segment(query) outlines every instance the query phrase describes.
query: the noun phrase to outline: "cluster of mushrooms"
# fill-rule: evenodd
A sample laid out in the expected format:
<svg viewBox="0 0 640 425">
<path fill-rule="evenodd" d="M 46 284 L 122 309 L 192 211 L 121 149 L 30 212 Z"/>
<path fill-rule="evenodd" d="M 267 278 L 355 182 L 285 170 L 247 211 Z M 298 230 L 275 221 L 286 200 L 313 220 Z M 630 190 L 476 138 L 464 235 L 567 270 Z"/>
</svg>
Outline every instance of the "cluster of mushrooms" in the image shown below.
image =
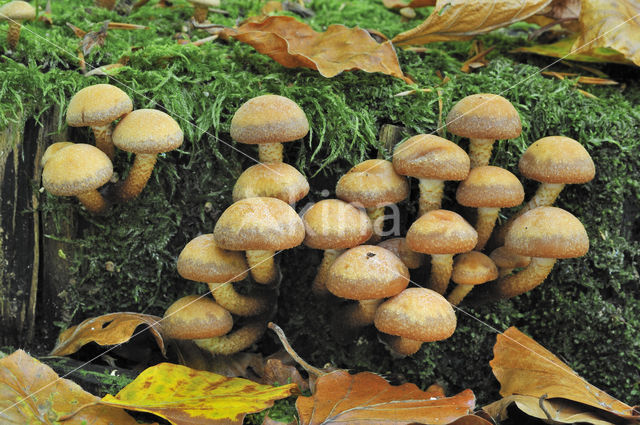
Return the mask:
<svg viewBox="0 0 640 425">
<path fill-rule="evenodd" d="M 522 130 L 519 115 L 509 101 L 495 94 L 475 94 L 458 101 L 447 117 L 447 129 L 455 135 L 469 139 L 469 154 L 452 141 L 430 134 L 415 135 L 395 147 L 392 160 L 374 159 L 357 164 L 337 181 L 335 199 L 324 199 L 297 213 L 293 206 L 309 193 L 309 183 L 297 169 L 283 162 L 283 143 L 301 139 L 308 133 L 309 123 L 302 109 L 293 100 L 273 94 L 250 99 L 237 110 L 231 122 L 230 136 L 237 142 L 258 145 L 259 163 L 246 169 L 233 187 L 233 204 L 222 213 L 212 231 L 188 242 L 178 257 L 177 270 L 184 279 L 207 283 L 213 298 L 193 295 L 177 300 L 166 312 L 162 327 L 169 338 L 194 340 L 198 346 L 214 354 L 228 355 L 244 350 L 260 338 L 275 310 L 281 274 L 274 258 L 277 252 L 302 245 L 325 252 L 310 290 L 322 301 L 334 296 L 346 300 L 332 322 L 337 335 L 352 337 L 357 330 L 374 323 L 391 352 L 408 356 L 418 351 L 422 343 L 449 338 L 457 327 L 453 306 L 459 304 L 474 286 L 485 283 L 482 298 L 511 298 L 534 288 L 546 279 L 557 259 L 583 256 L 589 248 L 588 235 L 579 220 L 567 211 L 551 206 L 565 185 L 589 182 L 596 172 L 592 159 L 579 142 L 563 136 L 545 137 L 530 145 L 518 162 L 521 175 L 542 183 L 533 198 L 494 233 L 500 208 L 518 207 L 524 200 L 524 190 L 518 178 L 507 170 L 489 164 L 494 140 L 517 138 Z M 50 183 L 64 169 L 68 179 L 75 178 L 93 148 L 108 163 L 110 123 L 122 115 L 112 135 L 115 146 L 124 149 L 122 139 L 128 139 L 128 150 L 155 158 L 155 140 L 176 147 L 183 140 L 176 123 L 154 121 L 148 130 L 149 118 L 127 123 L 137 111 L 112 105 L 100 113 L 81 102 L 80 91 L 69 105 L 68 124 L 92 126 L 100 149 L 78 143 L 64 147 L 48 157 L 43 174 L 45 189 L 59 194 L 72 183 Z M 404 236 L 380 241 L 384 229 L 385 207 L 410 197 L 407 175 L 419 179 L 419 215 Z M 459 181 L 455 199 L 462 206 L 477 209 L 474 227 L 457 212 L 441 209 L 445 181 Z M 424 287 L 409 287 L 409 269 L 420 268 L 426 254 L 431 255 L 430 277 Z M 53 167 L 64 160 L 63 152 L 82 146 L 82 153 L 69 154 L 75 162 Z M 124 188 L 136 165 L 117 192 L 122 200 L 135 195 Z M 232 284 L 246 279 L 250 273 L 249 291 L 237 291 Z M 497 248 L 488 255 L 482 252 L 490 239 Z M 73 193 L 85 202 L 86 194 Z M 103 180 L 110 173 L 98 171 Z M 458 285 L 449 290 L 450 279 Z M 80 186 L 89 187 L 82 176 Z"/>
</svg>

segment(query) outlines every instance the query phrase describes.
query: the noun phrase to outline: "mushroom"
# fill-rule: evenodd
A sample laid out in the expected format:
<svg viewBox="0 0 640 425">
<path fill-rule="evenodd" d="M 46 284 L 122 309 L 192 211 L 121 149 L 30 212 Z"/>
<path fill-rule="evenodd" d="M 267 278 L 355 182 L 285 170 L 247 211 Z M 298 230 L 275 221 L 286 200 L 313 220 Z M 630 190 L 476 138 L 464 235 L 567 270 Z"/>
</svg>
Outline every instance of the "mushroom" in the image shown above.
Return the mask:
<svg viewBox="0 0 640 425">
<path fill-rule="evenodd" d="M 78 143 L 61 149 L 47 160 L 42 175 L 43 186 L 50 193 L 57 196 L 76 196 L 89 212 L 100 213 L 106 210 L 108 205 L 106 201 L 97 189 L 109 181 L 113 173 L 112 163 L 104 153 L 92 145 Z"/>
<path fill-rule="evenodd" d="M 209 7 L 220 7 L 220 0 L 187 0 L 193 4 L 194 8 L 193 17 L 196 22 L 201 23 L 206 21 L 208 13 Z"/>
<path fill-rule="evenodd" d="M 457 285 L 446 298 L 453 305 L 458 305 L 473 288 L 475 285 L 479 285 L 494 280 L 498 278 L 498 268 L 491 258 L 480 252 L 476 251 L 460 254 L 455 258 L 453 268 L 452 279 Z"/>
<path fill-rule="evenodd" d="M 174 339 L 195 339 L 210 338 L 226 334 L 232 329 L 233 321 L 231 314 L 212 300 L 204 296 L 194 295 L 188 295 L 177 300 L 166 310 L 161 323 L 164 335 Z"/>
<path fill-rule="evenodd" d="M 115 153 L 112 138 L 111 123 L 121 117 L 131 112 L 133 108 L 132 101 L 126 93 L 117 87 L 109 84 L 98 84 L 83 88 L 74 95 L 70 101 L 67 111 L 66 119 L 68 124 L 73 127 L 83 127 L 90 126 L 95 136 L 96 146 L 112 159 Z"/>
<path fill-rule="evenodd" d="M 511 274 L 514 269 L 528 266 L 531 261 L 531 257 L 515 254 L 506 249 L 506 247 L 502 246 L 493 250 L 489 256 L 498 267 L 498 275 L 501 277 Z"/>
<path fill-rule="evenodd" d="M 7 35 L 7 39 L 10 50 L 15 50 L 19 40 L 21 29 L 21 22 L 25 20 L 31 20 L 35 18 L 36 14 L 35 8 L 25 1 L 15 0 L 0 6 L 0 21 L 4 20 L 8 21 L 9 27 Z"/>
<path fill-rule="evenodd" d="M 326 199 L 316 203 L 304 213 L 302 218 L 305 228 L 305 235 L 304 244 L 311 248 L 324 250 L 323 258 L 312 286 L 312 290 L 317 296 L 327 295 L 326 282 L 328 272 L 335 259 L 346 249 L 355 247 L 367 241 L 372 236 L 372 227 L 371 222 L 365 212 L 343 201 L 335 199 Z"/>
<path fill-rule="evenodd" d="M 482 93 L 467 96 L 454 105 L 446 119 L 447 130 L 457 136 L 469 138 L 469 155 L 471 162 L 471 168 L 488 165 L 490 159 L 494 141 L 498 139 L 509 139 L 517 137 L 521 134 L 521 123 L 518 113 L 510 102 L 502 96 L 491 94 Z"/>
<path fill-rule="evenodd" d="M 408 288 L 381 304 L 376 311 L 374 321 L 375 327 L 386 335 L 382 337 L 395 353 L 405 356 L 412 355 L 419 350 L 423 342 L 430 342 L 442 340 L 450 337 L 455 330 L 457 322 L 455 314 L 452 307 L 443 296 L 434 291 L 424 288 Z"/>
<path fill-rule="evenodd" d="M 397 174 L 419 178 L 420 197 L 419 202 L 419 216 L 434 209 L 440 209 L 443 193 L 445 180 L 461 181 L 468 177 L 470 166 L 469 157 L 465 151 L 453 142 L 434 135 L 421 134 L 415 136 L 396 146 L 393 156 L 393 166 Z"/>
<path fill-rule="evenodd" d="M 429 287 L 440 294 L 445 294 L 451 275 L 453 264 L 453 255 L 469 251 L 477 244 L 477 233 L 472 226 L 456 213 L 445 210 L 434 210 L 426 213 L 413 223 L 407 233 L 406 240 L 410 250 L 432 255 Z"/>
<path fill-rule="evenodd" d="M 158 154 L 170 151 L 180 147 L 183 141 L 183 133 L 177 122 L 167 114 L 158 110 L 146 109 L 139 109 L 128 114 L 119 122 L 113 133 L 113 142 L 118 148 L 136 154 L 134 161 L 126 178 L 118 188 L 116 196 L 123 201 L 128 201 L 138 196 L 146 185 L 155 165 Z"/>
<path fill-rule="evenodd" d="M 235 113 L 231 121 L 230 134 L 233 140 L 247 144 L 258 144 L 259 152 L 259 162 L 283 162 L 283 148 L 282 143 L 298 140 L 305 136 L 309 130 L 309 125 L 306 115 L 295 102 L 285 97 L 276 95 L 263 95 L 251 99 L 244 103 Z"/>
<path fill-rule="evenodd" d="M 201 339 L 195 339 L 194 342 L 201 348 L 208 351 L 213 354 L 228 356 L 239 352 L 249 347 L 260 339 L 267 327 L 268 315 L 262 315 L 255 318 L 251 318 L 230 333 L 216 337 Z"/>
<path fill-rule="evenodd" d="M 269 307 L 269 299 L 263 296 L 257 297 L 242 295 L 235 291 L 232 282 L 240 281 L 247 277 L 248 268 L 243 255 L 239 252 L 223 250 L 216 245 L 213 234 L 203 234 L 188 242 L 179 255 L 177 263 L 177 271 L 183 278 L 199 282 L 207 283 L 216 302 L 231 313 L 241 316 L 253 316 L 266 312 Z"/>
<path fill-rule="evenodd" d="M 301 244 L 305 235 L 304 224 L 293 208 L 279 199 L 264 197 L 245 198 L 234 203 L 223 212 L 216 224 L 214 230 L 214 236 L 216 244 L 223 249 L 238 251 L 246 251 L 246 255 L 252 276 L 256 282 L 264 284 L 275 283 L 277 276 L 277 270 L 274 263 L 274 251 L 292 248 Z"/>
<path fill-rule="evenodd" d="M 585 229 L 581 222 L 572 214 L 562 209 L 554 207 L 538 207 L 527 212 L 516 219 L 505 237 L 505 248 L 515 254 L 532 257 L 530 264 L 520 272 L 500 278 L 495 285 L 491 285 L 491 290 L 494 295 L 501 298 L 510 298 L 531 290 L 543 282 L 552 269 L 557 259 L 564 258 L 573 258 L 583 256 L 589 250 L 589 240 Z"/>
<path fill-rule="evenodd" d="M 475 249 L 482 250 L 490 237 L 497 219 L 500 208 L 520 206 L 524 199 L 524 189 L 517 177 L 507 170 L 493 166 L 480 166 L 471 170 L 467 178 L 457 187 L 456 198 L 458 203 L 464 206 L 479 208 L 475 228 L 478 233 L 478 242 Z"/>
<path fill-rule="evenodd" d="M 373 233 L 372 242 L 378 241 L 382 233 L 384 222 L 384 209 L 386 205 L 397 203 L 407 198 L 409 194 L 409 187 L 407 179 L 396 173 L 391 162 L 379 159 L 371 159 L 356 165 L 340 178 L 336 186 L 336 196 L 343 201 L 355 204 L 356 207 L 365 207 L 373 225 Z"/>
<path fill-rule="evenodd" d="M 387 239 L 377 244 L 377 245 L 386 249 L 398 256 L 408 269 L 416 269 L 421 267 L 425 262 L 425 255 L 411 250 L 406 242 L 406 238 L 402 237 L 397 237 L 395 238 Z"/>
<path fill-rule="evenodd" d="M 305 177 L 296 169 L 288 164 L 280 162 L 273 162 L 266 164 L 257 164 L 248 168 L 240 175 L 233 188 L 233 198 L 234 202 L 242 199 L 253 197 L 271 197 L 280 199 L 290 205 L 294 204 L 298 201 L 306 196 L 309 191 L 309 185 Z"/>
<path fill-rule="evenodd" d="M 51 158 L 54 155 L 64 148 L 70 146 L 74 144 L 73 142 L 68 142 L 57 142 L 52 144 L 47 148 L 43 154 L 42 158 L 40 160 L 40 167 L 44 167 Z"/>
</svg>

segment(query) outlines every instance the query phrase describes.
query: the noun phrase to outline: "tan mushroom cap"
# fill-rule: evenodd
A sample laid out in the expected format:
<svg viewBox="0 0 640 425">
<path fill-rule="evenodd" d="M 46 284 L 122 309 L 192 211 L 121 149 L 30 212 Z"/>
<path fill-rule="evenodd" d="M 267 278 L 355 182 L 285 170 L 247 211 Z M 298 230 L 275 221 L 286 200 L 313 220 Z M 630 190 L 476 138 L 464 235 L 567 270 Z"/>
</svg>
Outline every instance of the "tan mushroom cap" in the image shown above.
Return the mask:
<svg viewBox="0 0 640 425">
<path fill-rule="evenodd" d="M 245 144 L 280 143 L 298 140 L 305 136 L 309 130 L 309 123 L 303 110 L 293 100 L 277 95 L 263 95 L 251 99 L 241 105 L 232 118 L 230 132 L 232 139 Z"/>
<path fill-rule="evenodd" d="M 388 239 L 377 244 L 377 245 L 390 251 L 400 258 L 405 265 L 410 269 L 414 269 L 418 268 L 424 264 L 425 260 L 424 254 L 413 251 L 409 248 L 405 238 L 401 237 Z"/>
<path fill-rule="evenodd" d="M 446 118 L 447 130 L 455 135 L 468 138 L 483 139 L 509 139 L 517 137 L 521 134 L 521 123 L 519 115 L 511 103 L 503 97 L 495 94 L 482 93 L 467 96 L 454 105 Z"/>
<path fill-rule="evenodd" d="M 236 201 L 247 198 L 254 197 L 270 197 L 277 198 L 289 204 L 293 204 L 307 195 L 309 191 L 309 184 L 305 177 L 296 169 L 288 164 L 279 162 L 264 164 L 256 164 L 246 169 L 240 176 L 236 182 L 233 189 L 233 200 Z"/>
<path fill-rule="evenodd" d="M 258 197 L 243 199 L 234 203 L 223 212 L 216 224 L 214 230 L 214 235 L 217 245 L 224 249 L 233 250 L 266 250 L 273 251 L 292 248 L 301 244 L 305 235 L 304 224 L 296 212 L 287 203 L 275 198 Z"/>
<path fill-rule="evenodd" d="M 586 149 L 576 140 L 562 136 L 550 136 L 538 140 L 528 147 L 519 161 L 519 169 L 523 176 L 543 183 L 560 184 L 572 184 L 585 183 L 593 179 L 595 175 L 595 164 Z"/>
<path fill-rule="evenodd" d="M 229 332 L 233 325 L 233 320 L 230 313 L 211 299 L 203 296 L 195 295 L 190 295 L 179 299 L 172 304 L 165 312 L 162 322 L 162 327 L 165 335 L 171 338 L 178 339 L 192 339 L 211 338 L 223 335 Z"/>
<path fill-rule="evenodd" d="M 132 111 L 133 107 L 132 101 L 127 94 L 118 87 L 108 84 L 98 84 L 83 88 L 73 96 L 68 106 L 66 119 L 68 124 L 75 127 L 88 126 L 100 126 L 105 125 Z"/>
<path fill-rule="evenodd" d="M 1 6 L 0 7 L 0 21 L 5 20 L 27 20 L 34 19 L 36 15 L 36 9 L 28 3 L 24 1 L 16 0 L 17 1 L 12 1 Z"/>
<path fill-rule="evenodd" d="M 50 145 L 45 151 L 40 161 L 40 164 L 43 168 L 53 155 L 54 155 L 64 148 L 70 146 L 74 144 L 73 142 L 64 141 L 62 142 L 57 142 Z"/>
<path fill-rule="evenodd" d="M 452 275 L 452 280 L 456 283 L 462 285 L 478 285 L 498 278 L 498 268 L 491 258 L 480 252 L 476 251 L 460 254 L 454 259 L 454 263 Z"/>
<path fill-rule="evenodd" d="M 446 139 L 434 135 L 424 134 L 419 134 L 396 146 L 393 156 L 393 166 L 397 174 L 419 178 L 457 181 L 465 179 L 469 173 L 470 161 L 468 154 L 456 144 Z"/>
<path fill-rule="evenodd" d="M 183 139 L 183 133 L 177 122 L 167 114 L 161 111 L 150 109 L 140 109 L 131 112 L 122 119 L 115 128 L 113 135 L 113 141 L 114 145 L 123 150 L 138 154 L 156 154 L 173 150 L 181 146 Z"/>
<path fill-rule="evenodd" d="M 177 269 L 179 274 L 184 278 L 198 282 L 215 283 L 233 282 L 242 280 L 247 277 L 247 273 L 248 267 L 242 252 L 224 250 L 218 247 L 215 242 L 213 234 L 203 234 L 188 242 L 181 252 L 177 262 Z"/>
<path fill-rule="evenodd" d="M 432 290 L 424 288 L 408 288 L 380 305 L 376 312 L 374 322 L 377 329 L 387 334 L 399 336 L 413 340 L 428 342 L 446 339 L 454 333 L 457 323 L 455 314 L 450 304 L 443 296 Z"/>
<path fill-rule="evenodd" d="M 539 207 L 525 213 L 516 219 L 507 234 L 505 240 L 506 249 L 520 255 L 544 258 L 571 258 L 583 256 L 589 250 L 589 238 L 583 225 L 574 215 L 562 209 L 555 207 Z"/>
<path fill-rule="evenodd" d="M 407 268 L 396 255 L 381 247 L 370 245 L 362 245 L 346 251 L 335 260 L 329 271 L 326 285 L 328 290 L 335 295 L 342 298 L 356 300 L 362 300 L 386 298 L 397 294 L 407 287 L 409 280 L 409 272 Z"/>
<path fill-rule="evenodd" d="M 506 249 L 507 248 L 503 246 L 493 250 L 489 256 L 499 268 L 509 269 L 520 268 L 528 266 L 531 262 L 531 258 L 527 256 L 524 256 L 513 253 Z"/>
<path fill-rule="evenodd" d="M 100 187 L 108 182 L 113 173 L 113 167 L 109 157 L 93 145 L 77 143 L 63 148 L 48 160 L 42 174 L 43 186 L 49 193 L 59 196 L 74 196 Z"/>
<path fill-rule="evenodd" d="M 471 170 L 467 178 L 457 187 L 456 198 L 458 203 L 464 206 L 479 208 L 497 208 L 512 207 L 520 205 L 524 199 L 524 190 L 522 185 L 518 178 L 512 173 L 502 168 L 493 166 L 480 166 Z"/>
<path fill-rule="evenodd" d="M 327 250 L 332 249 L 338 250 L 351 248 L 368 241 L 373 232 L 371 221 L 365 212 L 343 201 L 335 199 L 326 199 L 316 203 L 306 211 L 302 218 L 305 228 L 305 235 L 304 244 L 310 248 Z"/>
<path fill-rule="evenodd" d="M 391 162 L 379 159 L 367 160 L 353 167 L 344 175 L 339 180 L 336 187 L 336 196 L 344 201 L 358 204 L 366 208 L 380 207 L 385 205 L 399 202 L 407 198 L 409 194 L 409 186 L 406 178 L 401 176 L 396 173 Z"/>
<path fill-rule="evenodd" d="M 458 214 L 454 212 L 446 210 L 434 210 L 426 213 L 413 223 L 408 231 L 406 238 L 409 248 L 414 251 L 429 254 L 453 254 L 465 252 L 472 250 L 475 246 L 477 242 L 477 232 L 468 222 Z"/>
</svg>

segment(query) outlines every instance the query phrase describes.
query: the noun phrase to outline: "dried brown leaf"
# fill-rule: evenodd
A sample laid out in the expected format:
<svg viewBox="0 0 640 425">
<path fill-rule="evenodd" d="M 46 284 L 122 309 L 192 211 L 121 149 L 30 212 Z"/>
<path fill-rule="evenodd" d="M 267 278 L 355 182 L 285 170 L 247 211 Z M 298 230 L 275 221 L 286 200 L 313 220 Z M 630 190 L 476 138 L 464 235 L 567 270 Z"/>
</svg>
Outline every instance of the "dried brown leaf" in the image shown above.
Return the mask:
<svg viewBox="0 0 640 425">
<path fill-rule="evenodd" d="M 87 57 L 96 46 L 100 47 L 104 45 L 106 38 L 108 27 L 108 22 L 105 22 L 102 28 L 98 31 L 93 31 L 86 33 L 82 39 L 81 47 L 84 55 Z"/>
<path fill-rule="evenodd" d="M 303 378 L 294 365 L 284 365 L 281 360 L 275 359 L 268 359 L 264 367 L 264 373 L 260 382 L 269 385 L 280 385 L 290 383 L 296 384 L 301 392 L 304 391 L 309 390 L 309 382 Z"/>
<path fill-rule="evenodd" d="M 393 9 L 400 9 L 405 7 L 416 8 L 422 7 L 433 6 L 436 4 L 436 0 L 413 0 L 409 2 L 406 2 L 402 0 L 383 0 L 383 3 L 386 8 Z"/>
</svg>

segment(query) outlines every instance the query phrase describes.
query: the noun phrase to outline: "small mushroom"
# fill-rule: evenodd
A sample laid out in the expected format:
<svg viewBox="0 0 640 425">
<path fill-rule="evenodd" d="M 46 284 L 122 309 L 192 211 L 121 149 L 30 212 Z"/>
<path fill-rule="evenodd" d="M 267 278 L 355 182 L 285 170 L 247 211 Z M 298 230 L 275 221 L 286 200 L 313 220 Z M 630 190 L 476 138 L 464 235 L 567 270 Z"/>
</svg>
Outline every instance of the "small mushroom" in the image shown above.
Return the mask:
<svg viewBox="0 0 640 425">
<path fill-rule="evenodd" d="M 531 260 L 531 257 L 515 254 L 506 249 L 506 247 L 502 246 L 493 250 L 489 256 L 494 262 L 497 265 L 499 277 L 510 275 L 514 269 L 528 266 Z"/>
<path fill-rule="evenodd" d="M 457 285 L 446 298 L 453 305 L 458 305 L 473 288 L 475 286 L 494 280 L 498 278 L 498 269 L 495 263 L 486 255 L 477 251 L 460 254 L 455 258 L 453 268 L 452 279 Z"/>
<path fill-rule="evenodd" d="M 7 35 L 7 39 L 10 50 L 15 50 L 19 40 L 21 29 L 21 23 L 25 20 L 31 20 L 35 18 L 36 14 L 35 8 L 25 1 L 15 0 L 0 6 L 0 21 L 4 20 L 8 21 L 9 27 Z"/>
<path fill-rule="evenodd" d="M 234 202 L 242 199 L 253 197 L 271 197 L 279 199 L 290 205 L 292 205 L 307 195 L 309 191 L 309 184 L 304 176 L 296 169 L 288 164 L 280 162 L 273 162 L 266 164 L 257 164 L 248 168 L 240 175 L 233 188 L 233 198 Z"/>
<path fill-rule="evenodd" d="M 179 339 L 195 339 L 210 338 L 226 334 L 232 329 L 233 321 L 231 314 L 225 309 L 209 298 L 197 295 L 190 295 L 181 298 L 174 302 L 165 312 L 163 319 L 161 323 L 164 334 L 170 338 Z"/>
<path fill-rule="evenodd" d="M 394 238 L 388 239 L 376 244 L 390 251 L 396 255 L 406 265 L 408 269 L 416 269 L 421 267 L 425 262 L 425 255 L 411 250 L 406 242 L 406 238 L 402 237 L 398 237 Z"/>
<path fill-rule="evenodd" d="M 113 167 L 111 161 L 102 151 L 91 145 L 78 143 L 61 149 L 47 160 L 42 175 L 43 187 L 50 193 L 57 196 L 76 196 L 89 212 L 96 213 L 104 212 L 108 205 L 106 201 L 97 189 L 107 183 L 113 174 Z"/>
<path fill-rule="evenodd" d="M 98 84 L 83 88 L 74 95 L 70 101 L 67 111 L 66 119 L 68 124 L 73 127 L 91 127 L 96 140 L 96 146 L 112 159 L 115 154 L 112 138 L 111 123 L 132 111 L 133 107 L 132 101 L 126 93 L 117 87 L 109 84 Z"/>
<path fill-rule="evenodd" d="M 220 0 L 187 0 L 193 4 L 194 8 L 193 17 L 196 22 L 201 23 L 205 22 L 207 19 L 209 8 L 211 7 L 215 8 L 220 6 Z"/>
<path fill-rule="evenodd" d="M 518 113 L 510 102 L 502 96 L 491 94 L 481 93 L 465 97 L 453 106 L 446 119 L 447 130 L 457 136 L 469 138 L 469 155 L 471 162 L 471 168 L 488 165 L 490 159 L 494 141 L 498 139 L 509 139 L 517 137 L 521 134 L 521 123 Z"/>
<path fill-rule="evenodd" d="M 113 133 L 113 143 L 120 149 L 137 154 L 126 178 L 119 187 L 117 191 L 118 198 L 123 201 L 128 201 L 138 196 L 146 185 L 151 175 L 159 153 L 167 152 L 178 148 L 183 143 L 183 133 L 177 122 L 167 114 L 158 110 L 146 109 L 140 109 L 132 112 L 125 116 L 118 124 Z"/>
</svg>

